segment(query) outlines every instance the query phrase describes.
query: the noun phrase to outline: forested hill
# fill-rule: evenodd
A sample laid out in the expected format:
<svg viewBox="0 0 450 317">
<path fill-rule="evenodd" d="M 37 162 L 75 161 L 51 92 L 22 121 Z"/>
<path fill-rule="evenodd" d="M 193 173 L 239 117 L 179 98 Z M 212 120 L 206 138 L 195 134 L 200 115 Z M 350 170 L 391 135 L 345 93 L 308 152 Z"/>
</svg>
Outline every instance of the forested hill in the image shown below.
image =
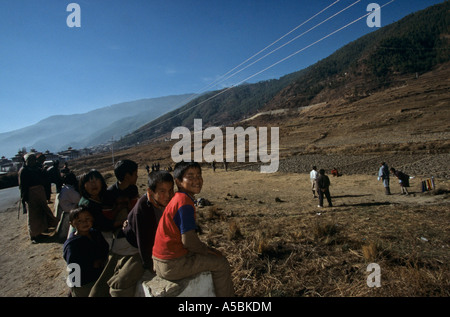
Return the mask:
<svg viewBox="0 0 450 317">
<path fill-rule="evenodd" d="M 389 25 L 371 33 L 345 46 L 328 57 L 307 68 L 303 74 L 289 85 L 270 103 L 269 108 L 289 108 L 305 106 L 312 103 L 325 102 L 331 102 L 340 99 L 344 101 L 355 101 L 378 91 L 400 84 L 398 80 L 407 74 L 419 75 L 430 70 L 437 65 L 448 61 L 450 56 L 450 2 L 443 3 L 412 14 L 395 23 Z"/>
<path fill-rule="evenodd" d="M 182 107 L 152 121 L 120 140 L 117 146 L 130 146 L 142 141 L 151 139 L 171 131 L 174 127 L 181 126 L 192 128 L 194 118 L 202 118 L 204 127 L 213 126 L 230 125 L 260 111 L 272 109 L 301 107 L 320 102 L 338 100 L 342 103 L 354 101 L 398 84 L 398 79 L 407 74 L 419 75 L 450 59 L 450 3 L 447 1 L 412 14 L 399 21 L 381 28 L 346 45 L 328 57 L 305 69 L 285 76 L 279 79 L 264 81 L 254 84 L 247 84 L 232 88 L 205 94 Z"/>
</svg>

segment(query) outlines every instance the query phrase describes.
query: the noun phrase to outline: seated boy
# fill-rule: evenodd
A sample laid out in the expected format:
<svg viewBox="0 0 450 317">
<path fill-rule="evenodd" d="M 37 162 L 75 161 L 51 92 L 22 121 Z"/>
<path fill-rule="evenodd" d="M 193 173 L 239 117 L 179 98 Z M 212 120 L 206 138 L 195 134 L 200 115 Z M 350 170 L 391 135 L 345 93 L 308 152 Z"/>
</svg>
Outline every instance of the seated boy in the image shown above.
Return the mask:
<svg viewBox="0 0 450 317">
<path fill-rule="evenodd" d="M 147 193 L 142 196 L 136 205 L 129 214 L 127 224 L 123 231 L 124 235 L 129 243 L 138 249 L 144 268 L 149 269 L 153 271 L 152 251 L 156 232 L 159 222 L 164 210 L 174 195 L 174 181 L 172 175 L 166 171 L 156 171 L 149 174 Z"/>
<path fill-rule="evenodd" d="M 220 297 L 229 297 L 234 296 L 234 292 L 229 264 L 226 258 L 217 250 L 209 247 L 202 243 L 196 233 L 194 195 L 199 194 L 202 188 L 203 182 L 201 167 L 197 162 L 180 162 L 175 165 L 174 172 L 174 177 L 178 190 L 165 209 L 157 228 L 153 250 L 153 264 L 157 275 L 168 280 L 179 280 L 206 271 L 211 271 L 216 295 Z"/>
<path fill-rule="evenodd" d="M 136 284 L 141 278 L 145 269 L 153 270 L 152 251 L 156 230 L 164 209 L 174 195 L 174 183 L 172 175 L 165 171 L 157 171 L 151 173 L 148 178 L 148 185 L 147 192 L 138 201 L 128 215 L 127 221 L 122 231 L 115 240 L 107 265 L 102 275 L 93 288 L 90 294 L 91 297 L 104 297 L 108 296 L 119 297 L 132 297 L 135 293 Z"/>
<path fill-rule="evenodd" d="M 75 233 L 64 243 L 63 250 L 63 256 L 67 264 L 75 263 L 80 266 L 80 287 L 71 287 L 71 295 L 75 297 L 87 297 L 92 287 L 102 272 L 107 259 L 109 248 L 108 244 L 100 232 L 92 228 L 94 219 L 86 207 L 80 207 L 71 211 L 69 217 L 70 224 L 76 229 Z"/>
</svg>

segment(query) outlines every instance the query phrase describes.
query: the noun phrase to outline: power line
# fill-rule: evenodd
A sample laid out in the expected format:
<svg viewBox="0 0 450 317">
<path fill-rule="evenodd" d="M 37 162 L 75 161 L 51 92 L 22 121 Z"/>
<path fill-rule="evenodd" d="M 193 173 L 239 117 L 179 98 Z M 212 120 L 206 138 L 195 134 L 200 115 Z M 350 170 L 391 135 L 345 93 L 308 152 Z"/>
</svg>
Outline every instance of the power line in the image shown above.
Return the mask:
<svg viewBox="0 0 450 317">
<path fill-rule="evenodd" d="M 251 60 L 269 48 L 274 45 L 287 36 L 293 32 L 322 13 L 333 6 L 337 3 L 341 1 L 339 0 L 338 0 L 323 9 L 311 17 L 294 28 L 290 31 L 279 38 L 264 48 L 235 67 L 220 77 L 223 77 L 227 75 L 233 71 Z M 209 85 L 206 87 L 209 87 L 217 84 L 224 81 L 225 80 L 230 78 L 236 74 L 239 73 L 237 72 L 232 75 L 228 77 L 217 82 L 217 80 L 213 82 Z M 239 71 L 239 72 L 245 69 L 252 65 L 261 59 L 267 56 L 268 55 L 266 55 L 261 58 Z M 287 43 L 289 43 L 296 39 L 295 37 L 294 39 L 289 42 Z M 358 0 L 357 2 L 358 2 L 362 0 Z M 287 44 L 283 45 L 284 46 Z"/>
<path fill-rule="evenodd" d="M 333 6 L 342 0 L 337 0 L 329 5 L 288 32 L 273 42 L 233 68 L 209 84 L 202 88 L 196 93 L 182 101 L 178 103 L 175 107 L 183 105 L 192 100 L 197 96 L 204 92 L 209 88 L 211 88 L 228 79 L 264 58 L 274 52 L 274 51 L 264 56 L 246 67 L 235 73 L 226 78 L 223 78 L 243 65 L 248 62 L 280 41 L 284 38 L 298 29 L 305 24 L 321 14 Z M 277 50 L 293 41 L 292 39 L 291 41 L 284 45 L 275 50 Z M 294 40 L 298 38 L 297 36 Z M 357 2 L 362 1 L 358 0 Z"/>
<path fill-rule="evenodd" d="M 327 38 L 337 33 L 353 24 L 375 12 L 395 1 L 396 0 L 391 0 L 373 11 L 371 11 L 354 20 L 326 35 L 312 43 L 278 61 L 250 76 L 239 82 L 238 83 L 227 88 L 201 102 L 190 107 L 148 128 L 153 128 L 162 124 L 184 113 L 209 101 L 239 85 L 277 65 L 289 59 L 298 54 L 322 41 Z M 360 0 L 356 1 L 359 2 Z M 339 11 L 342 12 L 343 10 Z"/>
<path fill-rule="evenodd" d="M 245 67 L 236 72 L 230 76 L 224 79 L 224 80 L 228 79 L 242 71 L 251 66 L 280 49 L 296 40 L 302 36 L 308 33 L 322 24 L 326 22 L 336 16 L 340 14 L 354 5 L 361 1 L 362 0 L 358 0 L 353 3 L 340 11 L 334 14 L 328 18 L 321 22 L 317 24 L 311 28 L 282 45 L 263 56 Z"/>
<path fill-rule="evenodd" d="M 254 77 L 286 60 L 309 48 L 334 34 L 342 30 L 373 13 L 374 11 L 378 11 L 379 10 L 383 7 L 395 1 L 396 0 L 392 0 L 387 3 L 380 7 L 380 8 L 370 12 L 360 17 L 340 28 L 332 32 L 318 40 L 293 53 L 286 57 L 271 65 L 260 71 L 245 79 L 237 84 L 238 85 Z M 230 89 L 234 87 L 233 85 Z"/>
</svg>

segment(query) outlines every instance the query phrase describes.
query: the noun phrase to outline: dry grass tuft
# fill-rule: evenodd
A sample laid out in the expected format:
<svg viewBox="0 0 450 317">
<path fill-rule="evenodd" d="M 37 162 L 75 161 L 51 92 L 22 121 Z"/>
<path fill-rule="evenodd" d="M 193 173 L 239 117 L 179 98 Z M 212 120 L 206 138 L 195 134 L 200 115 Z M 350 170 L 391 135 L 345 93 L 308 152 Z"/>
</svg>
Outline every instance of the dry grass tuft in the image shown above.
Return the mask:
<svg viewBox="0 0 450 317">
<path fill-rule="evenodd" d="M 239 226 L 236 221 L 233 220 L 229 222 L 229 226 L 227 236 L 228 240 L 238 240 L 243 238 L 243 236 L 240 230 Z"/>
<path fill-rule="evenodd" d="M 378 258 L 379 252 L 379 247 L 373 242 L 371 242 L 362 246 L 362 252 L 365 259 L 369 262 L 373 262 Z"/>
<path fill-rule="evenodd" d="M 317 222 L 314 228 L 314 238 L 316 239 L 320 239 L 326 237 L 331 237 L 337 234 L 338 230 L 337 229 L 337 225 L 333 223 L 323 223 Z"/>
<path fill-rule="evenodd" d="M 210 221 L 213 220 L 222 218 L 221 217 L 220 208 L 215 206 L 211 206 L 213 207 L 209 207 L 206 212 L 206 219 Z"/>
</svg>

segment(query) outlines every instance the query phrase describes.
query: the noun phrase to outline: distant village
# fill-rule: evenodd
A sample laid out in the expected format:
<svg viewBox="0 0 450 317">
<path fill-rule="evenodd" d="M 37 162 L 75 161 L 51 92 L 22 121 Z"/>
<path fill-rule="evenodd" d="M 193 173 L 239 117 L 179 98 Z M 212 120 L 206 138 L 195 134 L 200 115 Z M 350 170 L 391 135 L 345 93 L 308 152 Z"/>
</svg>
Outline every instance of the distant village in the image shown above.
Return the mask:
<svg viewBox="0 0 450 317">
<path fill-rule="evenodd" d="M 33 153 L 43 154 L 45 157 L 45 164 L 48 165 L 53 164 L 54 161 L 59 161 L 61 167 L 64 162 L 79 158 L 85 156 L 92 155 L 96 153 L 107 151 L 111 151 L 111 145 L 108 144 L 89 148 L 79 149 L 74 149 L 70 147 L 66 150 L 57 153 L 53 153 L 48 150 L 44 152 L 39 151 L 33 148 L 31 148 L 29 152 L 35 152 Z M 4 156 L 1 157 L 0 162 L 0 175 L 13 172 L 17 172 L 22 166 L 24 161 L 23 160 L 24 155 L 28 153 L 26 148 L 22 148 L 15 156 L 9 159 Z"/>
</svg>

